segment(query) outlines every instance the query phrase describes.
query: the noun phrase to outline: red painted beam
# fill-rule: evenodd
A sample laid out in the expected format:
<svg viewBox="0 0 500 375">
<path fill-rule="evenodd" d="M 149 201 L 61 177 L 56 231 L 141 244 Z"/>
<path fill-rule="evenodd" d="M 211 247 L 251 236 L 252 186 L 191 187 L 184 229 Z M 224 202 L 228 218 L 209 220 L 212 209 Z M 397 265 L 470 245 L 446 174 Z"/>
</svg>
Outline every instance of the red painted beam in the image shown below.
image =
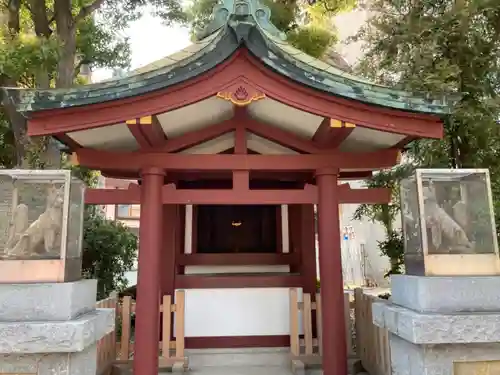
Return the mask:
<svg viewBox="0 0 500 375">
<path fill-rule="evenodd" d="M 313 180 L 313 172 L 268 172 L 252 171 L 250 176 L 251 180 L 287 181 L 309 182 Z M 208 180 L 220 180 L 231 179 L 231 171 L 213 172 L 206 171 L 204 172 L 198 172 L 180 171 L 178 172 L 172 172 L 168 174 L 166 181 L 170 182 L 183 181 Z M 132 171 L 127 172 L 123 171 L 101 170 L 101 175 L 108 178 L 131 179 L 139 179 L 139 173 Z M 339 179 L 344 180 L 358 180 L 372 177 L 373 173 L 372 171 L 350 171 L 346 172 L 340 172 Z"/>
<path fill-rule="evenodd" d="M 247 138 L 245 126 L 249 119 L 249 115 L 244 107 L 235 107 L 235 114 L 233 120 L 236 124 L 234 136 L 234 154 L 248 154 L 247 143 Z"/>
<path fill-rule="evenodd" d="M 76 151 L 79 164 L 94 169 L 99 169 L 121 171 L 137 171 L 146 167 L 155 167 L 167 170 L 183 171 L 188 170 L 196 171 L 247 170 L 274 171 L 312 171 L 323 168 L 354 169 L 377 169 L 391 167 L 398 163 L 399 150 L 389 149 L 372 152 L 358 153 L 347 153 L 338 151 L 320 155 L 227 155 L 223 154 L 207 155 L 175 154 L 169 154 L 158 152 L 118 152 L 90 149 L 81 149 Z"/>
<path fill-rule="evenodd" d="M 253 254 L 249 253 L 221 254 L 203 254 L 198 253 L 194 254 L 183 254 L 178 256 L 178 265 L 197 265 L 195 266 L 219 265 L 231 266 L 238 265 L 283 265 L 298 264 L 300 259 L 299 254 L 287 253 L 289 254 L 277 253 L 271 253 Z"/>
<path fill-rule="evenodd" d="M 95 204 L 99 205 L 108 204 L 140 204 L 140 189 L 135 190 L 125 189 L 85 189 L 85 204 Z"/>
<path fill-rule="evenodd" d="M 314 204 L 317 200 L 317 193 L 315 186 L 307 185 L 305 189 L 283 190 L 241 190 L 219 189 L 206 189 L 201 190 L 189 189 L 176 189 L 169 185 L 165 185 L 163 192 L 163 204 L 205 204 L 228 205 L 268 204 L 270 205 L 285 204 Z"/>
<path fill-rule="evenodd" d="M 176 189 L 169 185 L 163 186 L 162 198 L 163 204 L 218 204 L 223 205 L 242 204 L 317 204 L 317 187 L 308 184 L 304 189 L 274 190 L 216 189 Z M 140 204 L 140 187 L 130 189 L 87 189 L 85 193 L 85 204 Z M 390 190 L 384 188 L 362 189 L 354 189 L 339 187 L 339 203 L 365 203 L 370 204 L 390 202 Z"/>
<path fill-rule="evenodd" d="M 212 288 L 262 288 L 279 287 L 283 288 L 292 287 L 302 287 L 302 276 L 285 274 L 281 275 L 269 275 L 263 274 L 261 275 L 250 276 L 244 275 L 220 275 L 216 276 L 198 275 L 178 275 L 175 279 L 175 285 L 176 289 L 189 289 Z"/>
</svg>

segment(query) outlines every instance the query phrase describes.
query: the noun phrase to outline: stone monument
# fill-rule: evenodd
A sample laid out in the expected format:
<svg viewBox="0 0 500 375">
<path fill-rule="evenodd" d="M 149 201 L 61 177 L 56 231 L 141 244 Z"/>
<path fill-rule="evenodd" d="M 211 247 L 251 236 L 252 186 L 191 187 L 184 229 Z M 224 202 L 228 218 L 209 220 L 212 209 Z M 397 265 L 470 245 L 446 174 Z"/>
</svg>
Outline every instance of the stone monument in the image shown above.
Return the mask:
<svg viewBox="0 0 500 375">
<path fill-rule="evenodd" d="M 373 324 L 389 330 L 392 375 L 437 375 L 500 374 L 500 272 L 497 240 L 493 212 L 488 170 L 417 170 L 414 176 L 401 183 L 402 222 L 404 234 L 406 275 L 393 275 L 391 279 L 391 300 L 372 304 Z"/>
<path fill-rule="evenodd" d="M 84 192 L 84 183 L 72 177 L 70 171 L 64 170 L 29 171 L 25 170 L 0 170 L 0 231 L 0 374 L 75 375 L 96 375 L 97 341 L 114 329 L 114 311 L 110 309 L 95 309 L 97 284 L 96 280 L 82 280 L 81 274 Z"/>
</svg>

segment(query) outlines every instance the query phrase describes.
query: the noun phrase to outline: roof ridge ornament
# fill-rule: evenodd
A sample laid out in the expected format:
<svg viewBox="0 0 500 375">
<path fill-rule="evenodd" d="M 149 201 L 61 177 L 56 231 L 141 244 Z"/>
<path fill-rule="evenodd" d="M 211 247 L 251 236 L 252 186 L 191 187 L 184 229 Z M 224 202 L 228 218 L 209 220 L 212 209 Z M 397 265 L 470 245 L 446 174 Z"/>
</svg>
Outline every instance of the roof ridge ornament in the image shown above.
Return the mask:
<svg viewBox="0 0 500 375">
<path fill-rule="evenodd" d="M 196 33 L 196 39 L 201 40 L 213 34 L 223 27 L 229 26 L 235 29 L 240 24 L 248 24 L 256 26 L 260 29 L 282 40 L 286 40 L 286 35 L 275 26 L 271 21 L 271 11 L 268 7 L 264 5 L 258 0 L 223 0 L 213 7 L 211 20 L 208 25 Z"/>
</svg>

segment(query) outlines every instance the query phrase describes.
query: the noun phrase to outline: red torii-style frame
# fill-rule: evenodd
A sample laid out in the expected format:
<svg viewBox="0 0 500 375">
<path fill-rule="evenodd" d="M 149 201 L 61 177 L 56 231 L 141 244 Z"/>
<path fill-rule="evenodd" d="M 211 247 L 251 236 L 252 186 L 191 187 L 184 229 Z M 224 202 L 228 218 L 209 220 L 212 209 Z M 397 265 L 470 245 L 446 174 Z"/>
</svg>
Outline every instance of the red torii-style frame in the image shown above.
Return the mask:
<svg viewBox="0 0 500 375">
<path fill-rule="evenodd" d="M 157 352 L 159 311 L 156 307 L 158 302 L 160 273 L 155 265 L 160 263 L 162 236 L 163 203 L 180 204 L 214 203 L 240 204 L 263 203 L 313 203 L 318 205 L 318 220 L 321 290 L 324 313 L 322 341 L 326 355 L 323 363 L 325 375 L 346 374 L 347 370 L 344 324 L 342 267 L 339 249 L 340 240 L 338 204 L 344 202 L 384 203 L 388 201 L 388 191 L 360 189 L 351 190 L 337 183 L 343 173 L 355 175 L 360 171 L 366 175 L 366 170 L 390 167 L 398 162 L 398 149 L 410 140 L 421 137 L 440 138 L 443 132 L 442 121 L 436 116 L 388 109 L 338 97 L 302 86 L 268 69 L 242 48 L 230 58 L 205 74 L 169 88 L 134 97 L 74 108 L 61 108 L 33 113 L 28 121 L 28 134 L 33 135 L 52 135 L 64 140 L 73 150 L 81 165 L 100 170 L 110 176 L 142 179 L 142 187 L 108 192 L 99 189 L 87 191 L 86 199 L 88 203 L 141 203 L 141 213 L 138 288 L 136 352 L 135 369 L 137 373 L 152 375 L 158 372 Z M 137 152 L 111 152 L 85 149 L 67 137 L 67 133 L 121 123 L 133 118 L 140 118 L 170 111 L 222 93 L 226 99 L 243 86 L 250 97 L 262 95 L 296 108 L 325 118 L 311 142 L 289 133 L 247 120 L 240 121 L 240 126 L 230 121 L 172 139 L 157 136 L 159 128 L 153 124 L 147 132 L 132 123 L 129 128 L 142 149 Z M 393 149 L 365 153 L 341 153 L 337 147 L 352 129 L 331 129 L 331 119 L 386 132 L 403 134 L 407 137 Z M 304 173 L 315 179 L 316 187 L 306 183 L 305 188 L 292 190 L 259 190 L 249 189 L 250 172 L 262 171 Z M 171 174 L 187 172 L 198 173 L 232 172 L 233 188 L 226 190 L 205 190 L 177 189 L 165 183 Z M 233 155 L 199 155 L 173 154 L 178 151 L 225 133 L 235 129 L 235 147 Z M 300 155 L 248 155 L 244 139 L 245 129 L 305 153 Z"/>
</svg>

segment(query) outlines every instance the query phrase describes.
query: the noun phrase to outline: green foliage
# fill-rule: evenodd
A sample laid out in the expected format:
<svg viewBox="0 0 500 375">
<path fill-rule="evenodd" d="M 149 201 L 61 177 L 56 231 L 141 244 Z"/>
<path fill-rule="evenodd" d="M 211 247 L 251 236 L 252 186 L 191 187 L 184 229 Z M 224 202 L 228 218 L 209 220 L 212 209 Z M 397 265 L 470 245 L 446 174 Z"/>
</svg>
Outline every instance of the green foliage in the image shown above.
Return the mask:
<svg viewBox="0 0 500 375">
<path fill-rule="evenodd" d="M 0 30 L 0 75 L 6 76 L 20 81 L 19 84 L 23 87 L 33 87 L 36 85 L 35 78 L 41 71 L 52 71 L 56 69 L 59 56 L 59 43 L 55 37 L 46 38 L 39 38 L 32 34 L 28 31 L 19 33 L 12 37 L 8 37 L 5 30 Z"/>
<path fill-rule="evenodd" d="M 261 0 L 263 4 L 269 7 L 271 11 L 271 21 L 277 28 L 285 33 L 290 43 L 297 48 L 314 57 L 322 57 L 330 46 L 337 41 L 335 30 L 333 26 L 332 17 L 341 12 L 352 9 L 356 4 L 356 0 L 322 0 L 317 2 L 311 6 L 295 0 L 280 1 L 274 0 Z M 219 2 L 216 0 L 193 0 L 186 11 L 187 19 L 191 26 L 193 36 L 197 31 L 204 28 L 211 19 L 212 9 Z"/>
<path fill-rule="evenodd" d="M 444 123 L 445 133 L 443 140 L 421 140 L 413 142 L 409 145 L 407 156 L 416 166 L 446 168 L 490 168 L 493 194 L 497 197 L 500 192 L 500 136 L 498 123 L 500 110 L 500 9 L 497 0 L 467 1 L 463 0 L 432 0 L 424 1 L 402 0 L 375 0 L 369 3 L 373 16 L 354 39 L 365 41 L 365 55 L 360 63 L 358 72 L 370 79 L 383 84 L 394 85 L 413 92 L 426 92 L 435 97 L 460 94 L 462 99 L 452 108 L 452 114 L 446 117 Z M 500 201 L 495 199 L 497 222 L 500 216 Z"/>
<path fill-rule="evenodd" d="M 367 217 L 373 221 L 381 223 L 386 230 L 386 232 L 389 236 L 393 231 L 393 223 L 400 211 L 399 190 L 399 182 L 404 178 L 408 176 L 412 173 L 414 166 L 410 164 L 401 164 L 391 169 L 383 170 L 375 174 L 372 178 L 367 181 L 366 186 L 369 188 L 387 188 L 391 190 L 391 201 L 387 204 L 360 204 L 353 215 L 354 220 L 359 220 L 363 217 Z"/>
<path fill-rule="evenodd" d="M 383 277 L 387 277 L 393 274 L 399 274 L 403 273 L 404 261 L 404 248 L 403 235 L 401 231 L 394 230 L 388 233 L 386 238 L 382 241 L 378 241 L 378 246 L 381 252 L 381 254 L 388 257 L 390 261 L 390 270 Z"/>
<path fill-rule="evenodd" d="M 82 269 L 85 278 L 94 278 L 98 280 L 98 299 L 104 298 L 114 291 L 119 291 L 123 289 L 127 286 L 127 281 L 125 277 L 125 272 L 131 269 L 134 263 L 137 251 L 137 236 L 121 223 L 117 221 L 107 220 L 98 210 L 97 206 L 87 206 L 85 211 L 83 251 L 83 260 Z"/>
<path fill-rule="evenodd" d="M 367 217 L 373 221 L 381 223 L 384 227 L 386 231 L 386 239 L 382 241 L 378 241 L 378 246 L 381 253 L 389 258 L 390 262 L 390 269 L 383 277 L 401 273 L 401 268 L 404 263 L 404 249 L 403 236 L 401 232 L 392 228 L 395 220 L 401 209 L 400 204 L 400 196 L 399 185 L 400 181 L 411 174 L 414 168 L 413 164 L 402 164 L 390 169 L 381 171 L 375 174 L 367 183 L 367 188 L 388 188 L 391 192 L 391 201 L 387 204 L 360 204 L 353 215 L 354 219 L 359 220 L 363 217 Z"/>
<path fill-rule="evenodd" d="M 337 37 L 329 31 L 321 27 L 311 26 L 304 27 L 295 29 L 287 34 L 287 37 L 290 44 L 311 56 L 319 58 L 324 54 L 328 47 L 337 41 Z"/>
<path fill-rule="evenodd" d="M 105 0 L 98 14 L 94 13 L 100 3 L 93 0 L 59 1 L 60 9 L 53 0 L 26 2 L 10 2 L 0 0 L 0 14 L 7 14 L 7 27 L 0 28 L 0 86 L 8 85 L 29 88 L 39 87 L 43 88 L 56 87 L 58 76 L 68 71 L 70 76 L 69 83 L 78 84 L 87 83 L 78 75 L 81 65 L 86 64 L 93 68 L 125 68 L 129 67 L 130 51 L 128 41 L 121 33 L 130 21 L 139 17 L 144 10 L 156 12 L 167 21 L 183 20 L 180 3 L 175 0 Z M 85 213 L 83 247 L 83 276 L 98 279 L 98 298 L 106 297 L 111 291 L 120 290 L 126 286 L 125 272 L 133 266 L 137 249 L 137 237 L 127 228 L 119 223 L 105 219 L 96 206 L 85 206 Z M 42 169 L 52 165 L 46 155 L 53 144 L 48 137 L 24 140 L 25 121 L 16 122 L 14 117 L 7 118 L 8 108 L 0 105 L 0 166 L 7 169 L 19 166 Z M 63 168 L 69 168 L 89 186 L 96 186 L 98 176 L 96 172 L 84 168 L 71 166 L 63 156 Z M 65 14 L 65 5 L 70 9 L 70 14 Z M 70 49 L 72 39 L 74 35 L 74 48 Z"/>
</svg>

